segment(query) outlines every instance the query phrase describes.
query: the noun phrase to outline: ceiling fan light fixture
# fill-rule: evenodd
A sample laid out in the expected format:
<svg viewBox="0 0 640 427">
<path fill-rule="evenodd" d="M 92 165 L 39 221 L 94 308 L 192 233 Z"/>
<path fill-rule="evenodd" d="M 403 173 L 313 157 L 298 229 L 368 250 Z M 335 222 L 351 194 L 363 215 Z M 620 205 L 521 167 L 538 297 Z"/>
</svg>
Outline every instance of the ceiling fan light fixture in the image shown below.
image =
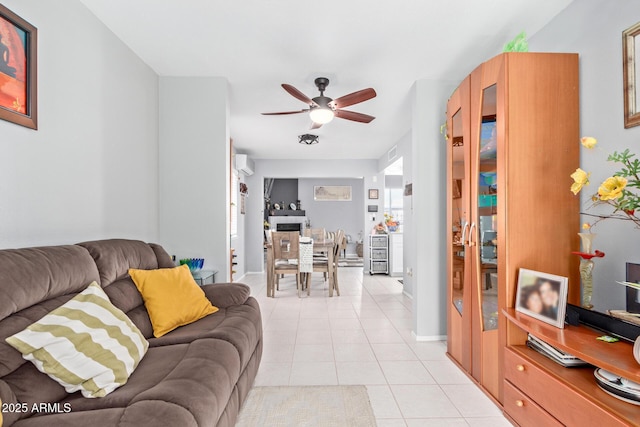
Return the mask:
<svg viewBox="0 0 640 427">
<path fill-rule="evenodd" d="M 311 145 L 319 143 L 319 136 L 317 135 L 308 134 L 298 135 L 299 141 L 299 143 L 302 144 Z"/>
<path fill-rule="evenodd" d="M 327 107 L 316 107 L 311 110 L 309 114 L 311 119 L 315 123 L 320 124 L 324 124 L 328 123 L 332 121 L 335 115 L 333 110 Z"/>
</svg>

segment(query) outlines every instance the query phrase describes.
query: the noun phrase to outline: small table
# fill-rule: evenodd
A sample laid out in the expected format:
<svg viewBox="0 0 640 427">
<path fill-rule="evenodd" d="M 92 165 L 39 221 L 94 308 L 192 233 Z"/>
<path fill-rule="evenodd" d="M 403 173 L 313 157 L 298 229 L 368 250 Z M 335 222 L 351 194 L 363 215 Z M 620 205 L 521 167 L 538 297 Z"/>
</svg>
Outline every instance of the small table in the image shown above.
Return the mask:
<svg viewBox="0 0 640 427">
<path fill-rule="evenodd" d="M 197 283 L 201 286 L 208 283 L 215 283 L 215 276 L 218 271 L 214 270 L 198 270 L 191 272 L 194 279 Z M 207 282 L 208 279 L 211 279 L 211 282 Z"/>
</svg>

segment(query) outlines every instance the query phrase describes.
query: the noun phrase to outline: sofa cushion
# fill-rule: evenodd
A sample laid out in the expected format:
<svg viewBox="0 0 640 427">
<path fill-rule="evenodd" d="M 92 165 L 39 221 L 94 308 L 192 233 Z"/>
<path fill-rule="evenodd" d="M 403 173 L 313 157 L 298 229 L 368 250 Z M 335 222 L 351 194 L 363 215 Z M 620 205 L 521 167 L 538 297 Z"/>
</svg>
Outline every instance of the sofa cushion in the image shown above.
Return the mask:
<svg viewBox="0 0 640 427">
<path fill-rule="evenodd" d="M 235 348 L 229 342 L 213 339 L 200 339 L 191 343 L 151 348 L 138 368 L 131 376 L 127 384 L 102 399 L 85 399 L 77 394 L 71 395 L 62 401 L 71 405 L 74 413 L 85 411 L 108 408 L 127 407 L 121 425 L 135 425 L 124 420 L 136 420 L 139 425 L 183 425 L 214 426 L 222 413 L 231 395 L 233 389 L 241 373 L 239 356 Z M 169 423 L 157 418 L 157 414 L 165 413 L 167 417 L 184 417 L 185 421 L 191 418 L 191 422 L 178 422 Z M 156 424 L 152 420 L 160 420 Z"/>
<path fill-rule="evenodd" d="M 108 240 L 104 240 L 78 243 L 79 246 L 86 248 L 94 260 L 100 273 L 100 285 L 105 289 L 114 282 L 127 277 L 129 268 L 149 270 L 158 268 L 158 261 L 155 252 L 148 244 L 141 241 L 121 239 L 112 239 Z"/>
<path fill-rule="evenodd" d="M 242 370 L 244 370 L 252 354 L 262 337 L 261 313 L 257 301 L 251 297 L 243 304 L 223 308 L 213 315 L 205 317 L 193 323 L 181 327 L 159 338 L 149 338 L 149 347 L 153 347 L 193 342 L 198 339 L 207 338 L 214 338 L 226 341 L 235 347 L 240 357 Z"/>
<path fill-rule="evenodd" d="M 0 307 L 0 321 L 12 314 L 39 303 L 56 297 L 81 292 L 90 282 L 99 280 L 98 270 L 89 253 L 83 248 L 76 246 L 58 246 L 0 251 L 0 293 L 2 300 Z"/>
<path fill-rule="evenodd" d="M 159 337 L 176 328 L 191 323 L 217 311 L 217 307 L 213 306 L 193 278 L 187 265 L 178 267 L 153 270 L 144 270 L 130 269 L 129 273 L 141 294 L 153 326 L 154 336 Z"/>
<path fill-rule="evenodd" d="M 93 282 L 89 287 L 60 307 L 54 310 L 22 331 L 6 339 L 7 342 L 22 353 L 24 358 L 32 362 L 39 370 L 64 386 L 68 394 L 79 390 L 86 397 L 102 397 L 124 384 L 146 352 L 148 344 L 140 332 L 123 312 L 112 305 L 104 292 L 97 283 Z"/>
<path fill-rule="evenodd" d="M 209 300 L 219 308 L 227 307 L 244 304 L 250 296 L 250 289 L 248 285 L 237 283 L 219 283 L 215 284 L 209 284 L 201 286 L 202 289 Z"/>
</svg>

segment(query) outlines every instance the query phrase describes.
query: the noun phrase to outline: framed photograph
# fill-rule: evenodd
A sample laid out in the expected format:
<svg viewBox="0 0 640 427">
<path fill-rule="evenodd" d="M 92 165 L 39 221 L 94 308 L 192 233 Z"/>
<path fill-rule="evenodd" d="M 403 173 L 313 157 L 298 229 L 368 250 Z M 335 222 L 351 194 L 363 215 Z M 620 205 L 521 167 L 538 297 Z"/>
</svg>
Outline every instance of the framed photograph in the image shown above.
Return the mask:
<svg viewBox="0 0 640 427">
<path fill-rule="evenodd" d="M 37 29 L 33 26 L 0 4 L 0 119 L 33 129 L 37 129 Z"/>
<path fill-rule="evenodd" d="M 410 184 L 406 184 L 404 188 L 404 196 L 412 196 L 412 183 L 408 183 Z"/>
<path fill-rule="evenodd" d="M 516 310 L 527 315 L 552 325 L 559 328 L 564 328 L 564 324 L 567 301 L 568 279 L 569 278 L 531 270 L 520 268 L 519 273 L 515 306 Z"/>
<path fill-rule="evenodd" d="M 352 201 L 352 186 L 314 186 L 314 201 Z"/>
<path fill-rule="evenodd" d="M 369 189 L 368 192 L 368 199 L 372 200 L 375 199 L 379 199 L 379 190 L 377 189 Z"/>
</svg>

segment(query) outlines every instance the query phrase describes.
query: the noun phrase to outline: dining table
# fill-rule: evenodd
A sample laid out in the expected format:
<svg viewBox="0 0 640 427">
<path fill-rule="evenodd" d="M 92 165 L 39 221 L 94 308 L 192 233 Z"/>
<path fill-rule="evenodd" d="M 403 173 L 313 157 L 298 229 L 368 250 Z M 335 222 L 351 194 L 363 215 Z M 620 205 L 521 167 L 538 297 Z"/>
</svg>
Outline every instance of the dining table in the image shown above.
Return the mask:
<svg viewBox="0 0 640 427">
<path fill-rule="evenodd" d="M 325 254 L 328 259 L 328 273 L 327 273 L 329 284 L 329 296 L 332 297 L 335 289 L 334 255 L 335 244 L 333 240 L 327 239 L 321 240 L 313 240 L 313 254 Z M 273 246 L 272 242 L 265 243 L 267 251 L 267 297 L 275 297 L 275 263 Z"/>
</svg>

